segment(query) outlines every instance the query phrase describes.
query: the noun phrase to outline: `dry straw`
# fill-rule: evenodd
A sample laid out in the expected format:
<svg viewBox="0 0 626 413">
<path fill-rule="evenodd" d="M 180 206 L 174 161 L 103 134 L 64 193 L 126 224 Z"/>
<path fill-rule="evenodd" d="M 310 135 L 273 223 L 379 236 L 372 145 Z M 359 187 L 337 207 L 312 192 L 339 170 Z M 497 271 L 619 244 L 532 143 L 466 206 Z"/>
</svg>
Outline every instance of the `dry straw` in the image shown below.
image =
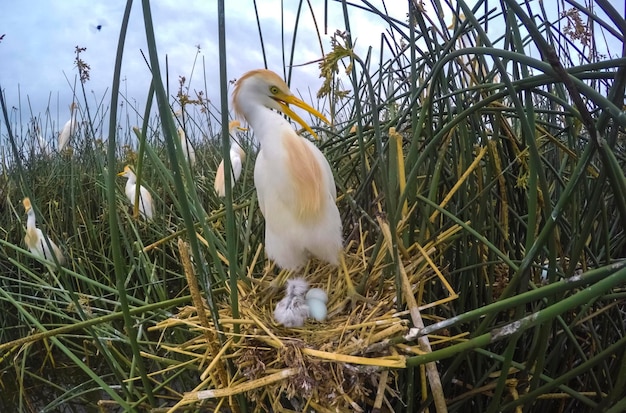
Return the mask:
<svg viewBox="0 0 626 413">
<path fill-rule="evenodd" d="M 348 244 L 345 254 L 346 270 L 356 285 L 366 285 L 363 294 L 368 300 L 351 306 L 346 298 L 347 285 L 338 268 L 314 262 L 305 269 L 310 286 L 324 288 L 329 294 L 329 319 L 320 323 L 310 319 L 302 328 L 286 328 L 273 321 L 273 309 L 283 293 L 274 286 L 281 285 L 290 274 L 282 272 L 277 275 L 271 266 L 251 282 L 239 281 L 240 315 L 237 320 L 232 317 L 230 304 L 225 300 L 219 303 L 220 322 L 222 330 L 229 339 L 225 346 L 217 347 L 217 332 L 212 321 L 207 318 L 206 302 L 198 296 L 192 269 L 185 265 L 195 307 L 181 307 L 177 315 L 158 324 L 152 328 L 165 334 L 168 329 L 183 327 L 196 336 L 183 345 L 171 345 L 166 348 L 175 359 L 167 365 L 196 366 L 201 380 L 196 387 L 183 394 L 174 393 L 167 396 L 178 399 L 170 411 L 196 403 L 227 403 L 236 410 L 235 395 L 242 394 L 254 403 L 256 411 L 288 411 L 286 405 L 323 411 L 364 411 L 371 408 L 390 409 L 400 390 L 396 386 L 399 370 L 406 368 L 406 356 L 430 351 L 432 346 L 444 346 L 451 341 L 458 341 L 460 337 L 424 336 L 415 347 L 402 339 L 412 327 L 423 327 L 422 310 L 443 304 L 456 297 L 444 275 L 445 264 L 441 258 L 446 246 L 446 238 L 454 235 L 461 228 L 453 227 L 426 245 L 401 246 L 410 258 L 395 257 L 400 262 L 401 286 L 396 285 L 394 265 L 390 257 L 392 240 L 387 222 L 379 219 L 379 225 L 384 237 L 383 248 L 376 250 L 365 243 L 366 234 L 362 234 L 360 242 Z M 443 395 L 436 366 L 433 362 L 425 367 L 424 386 L 429 383 L 438 411 L 446 411 Z M 447 294 L 439 302 L 422 302 L 424 284 L 438 282 Z M 226 363 L 232 363 L 234 374 L 223 384 Z M 185 263 L 185 244 L 179 240 L 179 249 Z M 403 290 L 403 303 L 398 304 L 398 287 Z M 235 334 L 235 324 L 239 326 L 239 334 Z M 400 225 L 398 235 L 404 229 Z"/>
</svg>

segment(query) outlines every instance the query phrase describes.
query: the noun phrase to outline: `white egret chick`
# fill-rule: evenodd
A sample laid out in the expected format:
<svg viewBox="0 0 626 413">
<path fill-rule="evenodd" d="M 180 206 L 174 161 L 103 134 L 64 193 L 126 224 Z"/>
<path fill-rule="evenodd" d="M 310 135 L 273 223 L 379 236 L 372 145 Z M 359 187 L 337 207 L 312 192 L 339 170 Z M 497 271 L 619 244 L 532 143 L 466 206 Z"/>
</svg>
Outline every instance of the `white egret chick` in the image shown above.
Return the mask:
<svg viewBox="0 0 626 413">
<path fill-rule="evenodd" d="M 187 139 L 184 131 L 182 128 L 178 128 L 178 133 L 182 148 L 185 156 L 191 167 L 195 166 L 196 158 L 195 151 L 193 147 Z"/>
<path fill-rule="evenodd" d="M 277 303 L 274 313 L 274 317 L 277 322 L 287 327 L 301 327 L 304 323 L 309 314 L 309 309 L 305 300 L 305 294 L 308 288 L 308 284 L 303 278 L 294 278 L 286 281 L 286 290 L 285 297 Z"/>
<path fill-rule="evenodd" d="M 70 120 L 67 121 L 59 135 L 58 140 L 58 146 L 57 148 L 60 153 L 66 146 L 69 142 L 71 135 L 74 134 L 77 128 L 76 113 L 76 105 L 73 101 L 70 107 Z"/>
<path fill-rule="evenodd" d="M 45 237 L 40 229 L 36 227 L 36 219 L 34 211 L 32 207 L 30 199 L 27 197 L 23 199 L 23 205 L 27 214 L 27 227 L 26 234 L 24 238 L 25 243 L 32 254 L 43 260 L 50 262 L 47 266 L 52 272 L 55 267 L 53 253 L 60 265 L 65 264 L 65 258 L 59 248 L 49 237 Z"/>
<path fill-rule="evenodd" d="M 259 207 L 265 219 L 265 247 L 267 255 L 280 267 L 290 270 L 296 270 L 304 266 L 311 256 L 334 265 L 338 265 L 342 249 L 342 227 L 340 215 L 335 202 L 336 188 L 330 165 L 320 150 L 310 141 L 298 135 L 280 112 L 287 115 L 315 136 L 311 128 L 295 113 L 287 105 L 292 104 L 309 112 L 329 124 L 321 113 L 293 95 L 284 81 L 272 71 L 260 69 L 247 72 L 236 82 L 232 98 L 235 111 L 246 120 L 253 130 L 260 144 L 260 148 L 254 168 L 254 180 L 258 195 Z"/>
<path fill-rule="evenodd" d="M 144 219 L 152 220 L 153 216 L 153 201 L 150 193 L 143 185 L 139 185 L 139 189 L 138 210 Z M 135 208 L 135 200 L 137 188 L 136 175 L 127 164 L 122 172 L 118 173 L 118 176 L 123 176 L 127 178 L 127 181 L 125 187 L 125 193 L 130 202 L 133 207 L 133 211 L 137 211 Z M 132 213 L 136 217 L 136 212 Z"/>
<path fill-rule="evenodd" d="M 231 187 L 234 187 L 235 183 L 240 177 L 245 159 L 245 152 L 238 143 L 238 142 L 231 138 L 230 141 L 230 148 L 229 155 L 231 163 L 232 174 Z M 220 197 L 225 197 L 225 191 L 224 160 L 222 160 L 217 168 L 214 186 L 215 190 Z M 240 128 L 240 123 L 237 119 L 229 122 L 229 132 L 232 133 L 236 130 L 244 131 L 248 129 Z"/>
</svg>

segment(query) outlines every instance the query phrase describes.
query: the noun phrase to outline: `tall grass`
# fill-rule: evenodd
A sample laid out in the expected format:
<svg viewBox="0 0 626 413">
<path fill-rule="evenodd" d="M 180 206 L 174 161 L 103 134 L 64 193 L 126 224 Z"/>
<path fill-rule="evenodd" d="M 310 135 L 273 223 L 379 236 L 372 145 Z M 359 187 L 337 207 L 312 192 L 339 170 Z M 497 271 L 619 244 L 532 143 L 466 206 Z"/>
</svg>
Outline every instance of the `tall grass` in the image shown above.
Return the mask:
<svg viewBox="0 0 626 413">
<path fill-rule="evenodd" d="M 396 396 L 387 407 L 407 411 L 622 411 L 626 405 L 624 224 L 626 220 L 624 136 L 624 91 L 626 83 L 624 36 L 626 21 L 610 2 L 597 0 L 577 9 L 574 2 L 558 1 L 556 14 L 543 3 L 504 1 L 449 6 L 432 0 L 427 13 L 408 1 L 408 21 L 395 20 L 369 2 L 341 3 L 345 26 L 333 35 L 319 68 L 325 82 L 317 98 L 334 123 L 317 129 L 324 138 L 320 145 L 335 173 L 346 242 L 364 243 L 373 258 L 391 238 L 386 277 L 396 280 L 397 311 L 407 310 L 401 275 L 404 260 L 419 262 L 416 273 L 424 268 L 419 247 L 440 238 L 442 250 L 431 270 L 440 271 L 456 294 L 444 302 L 450 292 L 439 282 L 425 282 L 420 287 L 419 304 L 438 303 L 421 310 L 429 320 L 425 329 L 393 339 L 408 366 L 397 373 Z M 217 308 L 227 302 L 236 320 L 239 306 L 237 282 L 254 283 L 267 264 L 258 251 L 263 239 L 263 220 L 258 210 L 252 180 L 255 146 L 244 142 L 248 155 L 241 180 L 223 201 L 211 189 L 218 160 L 227 154 L 227 98 L 216 109 L 201 99 L 167 99 L 148 0 L 141 4 L 153 77 L 147 106 L 134 117 L 143 123 L 119 128 L 117 108 L 120 67 L 116 66 L 111 103 L 92 106 L 80 80 L 74 93 L 81 107 L 82 122 L 70 153 L 46 153 L 37 143 L 35 130 L 7 113 L 11 103 L 2 100 L 4 137 L 11 145 L 1 151 L 0 282 L 0 405 L 23 411 L 72 411 L 88 406 L 123 411 L 164 411 L 201 382 L 199 368 L 171 347 L 194 350 L 196 334 L 182 325 L 162 333 L 149 329 L 193 304 L 179 246 L 189 244 L 197 284 L 207 303 L 218 349 L 227 340 Z M 39 227 L 61 245 L 69 264 L 51 273 L 24 248 L 25 215 L 20 202 L 25 195 L 32 199 Z M 155 198 L 157 217 L 153 223 L 134 218 L 115 173 L 131 163 Z M 352 12 L 358 8 L 389 25 L 376 48 L 360 52 L 351 36 Z M 299 26 L 320 22 L 329 4 L 299 2 L 293 34 L 283 53 L 293 63 Z M 244 392 L 237 399 L 191 404 L 188 411 L 204 411 L 225 403 L 242 411 L 263 410 L 263 400 L 249 400 Z M 196 166 L 188 166 L 175 129 L 183 126 L 199 157 Z M 458 337 L 417 355 L 405 351 L 423 337 Z M 435 361 L 444 399 L 428 386 L 421 367 Z M 223 388 L 239 367 L 225 357 Z M 227 90 L 226 53 L 220 53 L 222 94 Z M 118 59 L 122 58 L 130 1 L 119 39 Z M 359 287 L 365 295 L 377 289 L 365 279 Z M 108 122 L 109 137 L 102 139 L 98 132 Z M 180 125 L 171 109 L 185 112 Z M 261 44 L 269 42 L 258 25 Z M 371 407 L 366 396 L 355 403 Z M 298 409 L 286 399 L 282 408 Z M 221 26 L 220 47 L 227 40 Z M 217 11 L 223 20 L 223 1 Z"/>
</svg>

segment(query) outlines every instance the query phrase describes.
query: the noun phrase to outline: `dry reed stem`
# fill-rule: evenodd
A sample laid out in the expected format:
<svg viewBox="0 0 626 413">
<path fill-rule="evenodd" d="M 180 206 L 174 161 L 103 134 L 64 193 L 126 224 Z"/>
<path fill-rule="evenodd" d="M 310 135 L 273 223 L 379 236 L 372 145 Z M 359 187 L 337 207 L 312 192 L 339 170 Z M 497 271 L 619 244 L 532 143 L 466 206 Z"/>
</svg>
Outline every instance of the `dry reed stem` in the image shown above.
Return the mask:
<svg viewBox="0 0 626 413">
<path fill-rule="evenodd" d="M 257 388 L 264 387 L 275 382 L 283 380 L 298 373 L 298 369 L 293 368 L 282 370 L 259 379 L 253 380 L 223 389 L 206 390 L 194 392 L 185 393 L 184 400 L 191 401 L 201 400 L 210 398 L 227 397 L 253 390 Z"/>
<path fill-rule="evenodd" d="M 323 359 L 344 363 L 374 366 L 386 368 L 406 368 L 406 359 L 403 357 L 395 357 L 391 356 L 387 357 L 372 358 L 366 357 L 359 357 L 317 350 L 309 348 L 302 349 L 302 353 Z"/>
<path fill-rule="evenodd" d="M 208 346 L 209 354 L 213 356 L 213 360 L 209 365 L 215 365 L 217 373 L 217 386 L 226 386 L 228 382 L 228 375 L 226 370 L 218 355 L 220 351 L 215 334 L 211 331 L 209 322 L 200 290 L 193 268 L 189 254 L 189 246 L 180 237 L 178 240 L 178 248 L 183 268 L 188 284 L 194 306 Z"/>
<path fill-rule="evenodd" d="M 425 327 L 416 301 L 413 295 L 411 286 L 403 264 L 399 257 L 395 257 L 399 268 L 402 283 L 402 287 L 407 305 L 410 311 L 411 317 L 414 327 L 421 329 Z M 426 363 L 426 370 L 436 409 L 438 413 L 447 413 L 447 407 L 439 374 L 435 362 Z M 389 254 L 393 256 L 394 253 L 392 248 L 393 242 L 391 232 L 388 223 L 379 216 L 377 220 L 384 236 Z M 427 353 L 432 351 L 427 335 L 417 339 L 421 350 Z M 436 268 L 423 250 L 422 252 L 425 259 Z"/>
<path fill-rule="evenodd" d="M 378 386 L 375 400 L 373 406 L 374 411 L 382 409 L 382 405 L 384 398 L 386 385 L 389 372 L 388 370 L 384 370 L 381 374 L 378 382 Z"/>
<path fill-rule="evenodd" d="M 415 346 L 401 344 L 408 331 L 407 315 L 419 310 L 436 304 L 422 302 L 423 285 L 433 278 L 450 294 L 437 302 L 438 305 L 457 296 L 436 264 L 446 248 L 446 239 L 460 230 L 460 226 L 453 226 L 425 245 L 412 245 L 404 250 L 413 255 L 400 265 L 405 300 L 409 309 L 399 313 L 395 280 L 389 269 L 388 247 L 385 243 L 373 257 L 374 246 L 367 244 L 368 236 L 360 229 L 361 239 L 352 241 L 346 248 L 343 266 L 339 269 L 313 260 L 298 274 L 282 271 L 277 274 L 270 263 L 259 275 L 254 273 L 255 265 L 248 265 L 247 280 L 241 280 L 237 285 L 240 295 L 239 318 L 233 320 L 228 300 L 216 300 L 223 334 L 231 338 L 226 346 L 215 353 L 206 335 L 207 330 L 218 333 L 210 317 L 206 328 L 194 306 L 181 307 L 177 315 L 154 326 L 149 330 L 163 330 L 180 327 L 197 336 L 178 347 L 161 341 L 160 348 L 177 356 L 169 364 L 187 363 L 186 357 L 195 365 L 202 366 L 202 381 L 183 397 L 173 392 L 169 396 L 178 399 L 177 408 L 205 397 L 220 398 L 225 402 L 237 400 L 233 397 L 243 391 L 257 408 L 253 411 L 287 411 L 286 400 L 294 401 L 299 408 L 306 405 L 318 411 L 361 411 L 372 408 L 374 403 L 384 409 L 391 406 L 390 401 L 398 397 L 397 370 L 406 367 L 406 356 L 423 351 L 423 343 L 417 341 Z M 311 286 L 325 289 L 329 296 L 329 316 L 325 322 L 308 321 L 301 328 L 286 328 L 275 323 L 272 310 L 283 295 L 282 286 L 287 277 L 304 276 Z M 370 300 L 353 307 L 342 307 L 349 287 L 353 282 L 364 287 L 363 294 Z M 228 384 L 217 387 L 217 361 L 232 363 L 236 369 Z M 440 347 L 463 338 L 456 336 L 434 338 Z M 258 247 L 253 258 L 256 263 L 262 250 Z M 238 325 L 241 331 L 234 335 L 234 325 Z M 397 232 L 404 231 L 407 227 L 400 224 Z M 381 224 L 381 228 L 389 232 L 388 224 Z M 429 384 L 434 382 L 429 373 Z M 206 313 L 208 306 L 202 301 Z"/>
</svg>

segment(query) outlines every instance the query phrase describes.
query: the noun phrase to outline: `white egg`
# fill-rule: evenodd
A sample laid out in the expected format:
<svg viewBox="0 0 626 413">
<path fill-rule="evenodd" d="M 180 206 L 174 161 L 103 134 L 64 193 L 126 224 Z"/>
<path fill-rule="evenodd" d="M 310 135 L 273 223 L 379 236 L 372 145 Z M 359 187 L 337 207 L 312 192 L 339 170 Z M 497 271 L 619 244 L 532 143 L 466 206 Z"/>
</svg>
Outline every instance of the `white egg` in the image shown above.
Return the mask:
<svg viewBox="0 0 626 413">
<path fill-rule="evenodd" d="M 324 303 L 328 303 L 328 297 L 325 291 L 319 288 L 312 288 L 310 289 L 309 289 L 305 296 L 307 300 L 311 299 L 315 299 Z"/>
<path fill-rule="evenodd" d="M 318 321 L 323 321 L 326 319 L 327 311 L 326 303 L 320 300 L 313 298 L 309 298 L 307 301 L 309 316 L 313 318 Z"/>
</svg>

